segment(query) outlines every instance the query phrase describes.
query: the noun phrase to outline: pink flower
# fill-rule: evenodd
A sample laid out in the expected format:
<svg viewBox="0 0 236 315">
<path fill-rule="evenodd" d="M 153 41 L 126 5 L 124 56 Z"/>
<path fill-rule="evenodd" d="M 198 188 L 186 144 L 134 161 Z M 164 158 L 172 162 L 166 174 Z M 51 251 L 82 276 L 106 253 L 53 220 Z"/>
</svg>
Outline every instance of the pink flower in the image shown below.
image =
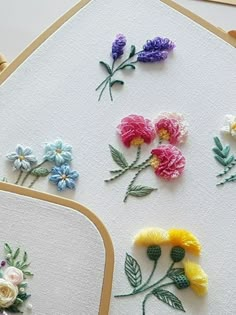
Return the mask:
<svg viewBox="0 0 236 315">
<path fill-rule="evenodd" d="M 172 113 L 162 112 L 164 113 L 160 113 L 157 119 L 154 123 L 155 123 L 155 129 L 158 135 L 161 140 L 166 140 L 170 143 L 175 145 L 181 143 L 185 141 L 187 136 L 187 126 L 188 126 L 182 114 L 176 113 Z"/>
<path fill-rule="evenodd" d="M 185 166 L 185 159 L 180 150 L 176 147 L 170 144 L 165 145 L 163 144 L 152 150 L 151 153 L 153 156 L 150 162 L 151 166 L 155 169 L 155 174 L 167 180 L 174 179 L 181 175 L 184 170 Z"/>
<path fill-rule="evenodd" d="M 154 140 L 155 136 L 155 132 L 152 124 L 150 120 L 146 119 L 142 116 L 134 115 L 129 115 L 121 120 L 121 123 L 117 126 L 117 130 L 124 145 L 128 147 L 132 145 L 137 146 L 142 144 L 145 143 L 149 144 Z"/>
</svg>

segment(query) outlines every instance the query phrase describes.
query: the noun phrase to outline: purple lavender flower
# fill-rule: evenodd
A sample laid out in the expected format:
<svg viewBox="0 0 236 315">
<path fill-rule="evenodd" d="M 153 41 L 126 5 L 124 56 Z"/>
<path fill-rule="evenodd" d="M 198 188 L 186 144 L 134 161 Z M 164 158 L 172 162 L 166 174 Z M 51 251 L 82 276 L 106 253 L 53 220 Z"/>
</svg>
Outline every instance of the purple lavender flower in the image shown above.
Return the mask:
<svg viewBox="0 0 236 315">
<path fill-rule="evenodd" d="M 137 60 L 140 62 L 148 63 L 159 62 L 165 60 L 168 56 L 168 51 L 160 51 L 156 50 L 158 51 L 143 51 L 138 54 Z"/>
<path fill-rule="evenodd" d="M 167 38 L 166 38 L 157 37 L 152 40 L 148 40 L 144 46 L 143 45 L 143 50 L 146 51 L 152 51 L 157 50 L 162 51 L 166 50 L 169 51 L 173 50 L 175 46 L 174 42 L 173 42 Z"/>
<path fill-rule="evenodd" d="M 117 34 L 115 39 L 113 43 L 112 44 L 112 51 L 111 55 L 112 55 L 114 61 L 121 57 L 122 56 L 124 52 L 124 48 L 126 44 L 126 37 L 122 34 Z"/>
</svg>

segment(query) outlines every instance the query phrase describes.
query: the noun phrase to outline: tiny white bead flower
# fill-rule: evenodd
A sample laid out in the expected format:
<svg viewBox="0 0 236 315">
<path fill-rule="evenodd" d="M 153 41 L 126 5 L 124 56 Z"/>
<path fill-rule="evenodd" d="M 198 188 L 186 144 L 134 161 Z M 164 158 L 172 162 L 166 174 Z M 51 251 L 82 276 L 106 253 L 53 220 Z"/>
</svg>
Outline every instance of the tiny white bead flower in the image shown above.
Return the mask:
<svg viewBox="0 0 236 315">
<path fill-rule="evenodd" d="M 236 116 L 231 115 L 227 114 L 229 115 L 225 115 L 225 119 L 223 127 L 221 128 L 221 132 L 225 134 L 229 134 L 233 137 L 236 137 Z"/>
</svg>

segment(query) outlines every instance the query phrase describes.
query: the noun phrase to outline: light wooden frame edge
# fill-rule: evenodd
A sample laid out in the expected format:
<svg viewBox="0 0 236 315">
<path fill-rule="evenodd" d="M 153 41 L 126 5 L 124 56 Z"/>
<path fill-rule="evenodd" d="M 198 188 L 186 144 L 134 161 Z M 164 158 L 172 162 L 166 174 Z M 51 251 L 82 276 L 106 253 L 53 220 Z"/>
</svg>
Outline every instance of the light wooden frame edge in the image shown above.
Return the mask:
<svg viewBox="0 0 236 315">
<path fill-rule="evenodd" d="M 114 250 L 111 238 L 107 230 L 103 224 L 97 216 L 91 211 L 87 208 L 76 201 L 64 198 L 54 195 L 19 186 L 3 182 L 0 182 L 0 191 L 8 192 L 44 201 L 63 206 L 67 207 L 79 212 L 88 218 L 96 227 L 103 240 L 105 252 L 105 262 L 103 284 L 100 301 L 99 311 L 99 315 L 108 315 L 109 311 L 111 296 L 114 265 Z"/>
<path fill-rule="evenodd" d="M 67 21 L 89 3 L 92 1 L 90 0 L 82 0 L 73 7 L 61 17 L 29 45 L 17 58 L 10 63 L 8 67 L 3 70 L 0 74 L 0 85 L 7 80 L 8 77 L 29 57 L 37 48 L 63 25 Z M 223 30 L 213 25 L 189 10 L 171 0 L 159 0 L 163 3 L 169 6 L 175 10 L 186 16 L 202 26 L 234 47 L 236 47 L 236 39 Z"/>
</svg>

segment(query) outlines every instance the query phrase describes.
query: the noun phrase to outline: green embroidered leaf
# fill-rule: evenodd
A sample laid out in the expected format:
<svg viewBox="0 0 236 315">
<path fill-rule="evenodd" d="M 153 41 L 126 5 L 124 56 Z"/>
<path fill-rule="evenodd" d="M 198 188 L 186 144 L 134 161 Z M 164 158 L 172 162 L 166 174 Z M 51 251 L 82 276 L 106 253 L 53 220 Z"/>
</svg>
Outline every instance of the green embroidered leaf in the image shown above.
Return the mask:
<svg viewBox="0 0 236 315">
<path fill-rule="evenodd" d="M 221 150 L 223 150 L 223 147 L 219 138 L 218 137 L 214 137 L 214 141 L 217 147 Z"/>
<path fill-rule="evenodd" d="M 111 82 L 110 85 L 111 87 L 116 84 L 123 85 L 124 85 L 124 81 L 120 80 L 115 80 Z"/>
<path fill-rule="evenodd" d="M 12 305 L 6 309 L 8 311 L 14 313 L 24 313 L 18 309 L 18 306 L 14 305 Z"/>
<path fill-rule="evenodd" d="M 219 156 L 214 156 L 215 158 L 221 165 L 226 166 L 227 166 L 227 165 L 224 159 Z"/>
<path fill-rule="evenodd" d="M 14 261 L 18 256 L 20 252 L 20 248 L 17 248 L 17 249 L 14 254 L 12 258 L 13 258 Z"/>
<path fill-rule="evenodd" d="M 117 164 L 119 166 L 122 168 L 124 168 L 128 167 L 128 163 L 125 158 L 123 154 L 113 147 L 114 146 L 109 145 L 110 150 L 112 157 L 112 158 Z"/>
<path fill-rule="evenodd" d="M 33 274 L 31 272 L 27 271 L 23 271 L 24 275 L 27 276 L 33 276 Z"/>
<path fill-rule="evenodd" d="M 27 300 L 31 295 L 26 293 L 19 293 L 17 297 L 23 301 Z"/>
<path fill-rule="evenodd" d="M 222 152 L 217 148 L 216 147 L 212 149 L 214 153 L 218 154 L 216 155 L 221 157 L 224 158 L 226 157 L 223 152 L 222 150 Z"/>
<path fill-rule="evenodd" d="M 43 167 L 38 167 L 40 168 L 36 168 L 32 170 L 31 174 L 38 177 L 43 177 L 47 176 L 50 172 L 49 170 Z"/>
<path fill-rule="evenodd" d="M 133 45 L 131 45 L 130 53 L 129 58 L 133 57 L 134 56 L 136 51 L 136 47 Z"/>
<path fill-rule="evenodd" d="M 10 254 L 12 254 L 12 250 L 10 246 L 6 243 L 5 242 L 4 247 L 5 251 Z"/>
<path fill-rule="evenodd" d="M 175 280 L 176 277 L 180 275 L 183 275 L 184 273 L 184 268 L 174 268 L 168 273 L 168 277 L 173 280 Z"/>
<path fill-rule="evenodd" d="M 121 69 L 130 68 L 134 70 L 137 68 L 132 64 L 127 64 L 119 68 Z"/>
<path fill-rule="evenodd" d="M 131 188 L 128 192 L 129 195 L 137 197 L 142 197 L 150 194 L 153 191 L 158 189 L 156 188 L 154 188 L 146 186 L 139 185 L 135 185 L 131 187 Z"/>
<path fill-rule="evenodd" d="M 152 292 L 153 295 L 163 302 L 167 304 L 171 307 L 177 310 L 181 310 L 181 311 L 185 312 L 185 311 L 181 302 L 174 294 L 166 290 L 161 289 L 157 288 L 158 289 L 154 289 Z"/>
<path fill-rule="evenodd" d="M 222 152 L 225 158 L 227 157 L 230 151 L 230 147 L 231 146 L 227 145 L 226 146 L 223 150 Z"/>
<path fill-rule="evenodd" d="M 142 283 L 142 276 L 140 267 L 138 263 L 131 255 L 127 254 L 126 253 L 125 268 L 125 272 L 130 283 L 132 287 L 136 288 L 137 287 Z"/>
<path fill-rule="evenodd" d="M 234 160 L 235 159 L 233 155 L 229 157 L 225 162 L 227 165 L 231 164 Z"/>
<path fill-rule="evenodd" d="M 104 67 L 110 75 L 111 73 L 112 75 L 112 71 L 109 65 L 106 63 L 102 61 L 100 61 L 100 64 L 104 66 Z"/>
<path fill-rule="evenodd" d="M 27 260 L 28 258 L 27 252 L 24 252 L 23 261 L 24 264 Z"/>
</svg>

